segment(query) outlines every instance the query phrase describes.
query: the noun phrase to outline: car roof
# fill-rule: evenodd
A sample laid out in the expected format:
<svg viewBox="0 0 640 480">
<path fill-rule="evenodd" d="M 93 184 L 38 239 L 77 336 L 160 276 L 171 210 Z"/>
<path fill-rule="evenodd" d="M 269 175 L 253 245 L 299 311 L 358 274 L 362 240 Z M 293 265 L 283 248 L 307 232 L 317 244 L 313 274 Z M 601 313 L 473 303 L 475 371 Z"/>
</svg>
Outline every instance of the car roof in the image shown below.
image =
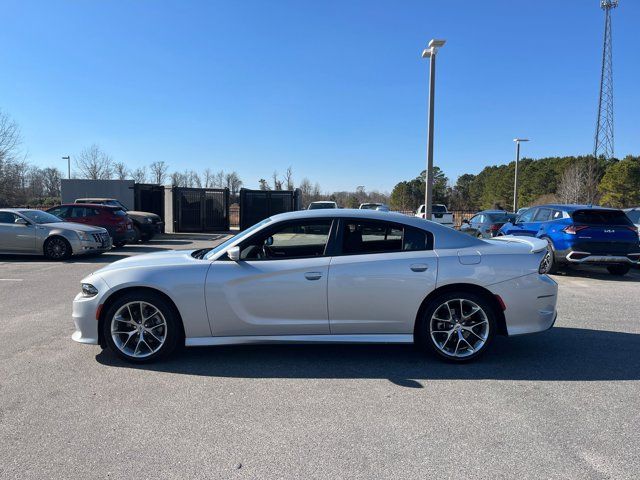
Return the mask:
<svg viewBox="0 0 640 480">
<path fill-rule="evenodd" d="M 571 212 L 578 210 L 588 209 L 609 210 L 619 210 L 617 209 L 595 205 L 568 204 L 545 204 L 541 205 L 536 205 L 529 208 L 540 208 L 538 207 L 554 208 L 560 210 L 565 210 Z"/>
<path fill-rule="evenodd" d="M 76 199 L 76 202 L 80 202 L 84 200 L 87 201 L 119 201 L 115 198 L 111 198 L 93 197 L 83 197 Z"/>
<path fill-rule="evenodd" d="M 110 209 L 114 210 L 121 209 L 121 207 L 110 205 L 106 205 L 91 203 L 83 203 L 77 202 L 79 203 L 64 203 L 59 205 L 59 207 L 87 207 L 101 209 Z"/>
<path fill-rule="evenodd" d="M 504 210 L 483 210 L 477 213 L 502 213 L 506 214 L 510 213 Z"/>
<path fill-rule="evenodd" d="M 283 213 L 272 216 L 271 220 L 276 221 L 295 220 L 313 218 L 347 218 L 376 220 L 404 224 L 432 232 L 436 236 L 449 242 L 459 248 L 466 246 L 474 246 L 481 245 L 481 241 L 471 236 L 435 222 L 416 217 L 394 212 L 386 212 L 374 210 L 356 209 L 328 209 L 323 210 L 302 210 Z"/>
<path fill-rule="evenodd" d="M 336 203 L 335 201 L 328 201 L 324 200 L 326 201 L 314 201 L 310 203 Z"/>
</svg>

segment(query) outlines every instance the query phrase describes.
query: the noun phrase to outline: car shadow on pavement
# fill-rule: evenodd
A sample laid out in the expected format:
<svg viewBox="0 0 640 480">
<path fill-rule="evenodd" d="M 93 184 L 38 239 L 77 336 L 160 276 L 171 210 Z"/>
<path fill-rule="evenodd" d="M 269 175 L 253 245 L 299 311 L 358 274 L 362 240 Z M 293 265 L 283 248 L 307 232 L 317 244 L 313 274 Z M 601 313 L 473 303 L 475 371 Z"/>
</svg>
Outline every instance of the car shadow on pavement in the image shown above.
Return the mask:
<svg viewBox="0 0 640 480">
<path fill-rule="evenodd" d="M 605 267 L 583 266 L 585 267 L 571 267 L 563 269 L 551 277 L 556 276 L 568 278 L 580 278 L 601 280 L 615 282 L 640 282 L 640 270 L 636 268 L 632 268 L 626 275 L 622 276 L 613 275 L 608 272 Z"/>
<path fill-rule="evenodd" d="M 484 379 L 532 381 L 603 381 L 640 379 L 640 334 L 585 329 L 556 327 L 544 333 L 528 336 L 510 338 L 498 337 L 485 356 L 472 363 L 454 364 L 441 361 L 433 356 L 423 354 L 412 345 L 260 345 L 187 348 L 166 360 L 149 364 L 130 364 L 121 360 L 107 349 L 96 356 L 97 361 L 105 366 L 191 375 L 238 378 L 266 378 L 387 379 L 396 385 L 411 388 L 422 388 L 429 380 L 480 380 Z"/>
</svg>

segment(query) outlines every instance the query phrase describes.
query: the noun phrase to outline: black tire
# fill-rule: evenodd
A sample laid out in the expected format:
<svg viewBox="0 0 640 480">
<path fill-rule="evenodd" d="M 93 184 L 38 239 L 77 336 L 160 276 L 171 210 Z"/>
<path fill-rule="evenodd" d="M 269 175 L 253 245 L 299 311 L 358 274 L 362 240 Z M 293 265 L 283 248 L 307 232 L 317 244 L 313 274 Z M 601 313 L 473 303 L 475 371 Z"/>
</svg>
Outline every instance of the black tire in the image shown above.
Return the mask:
<svg viewBox="0 0 640 480">
<path fill-rule="evenodd" d="M 43 252 L 46 257 L 51 260 L 65 260 L 71 257 L 72 253 L 72 249 L 70 244 L 65 238 L 58 236 L 53 236 L 46 240 L 43 248 Z"/>
<path fill-rule="evenodd" d="M 155 361 L 167 356 L 184 340 L 179 315 L 174 306 L 161 295 L 146 291 L 132 291 L 119 298 L 109 307 L 105 313 L 103 324 L 103 335 L 109 348 L 119 357 L 128 362 L 135 363 L 146 363 Z M 161 315 L 154 314 L 144 319 L 142 308 L 136 309 L 136 304 L 143 303 L 156 309 Z M 114 320 L 115 315 L 124 307 L 125 312 L 122 316 L 123 321 Z M 112 335 L 112 323 L 115 331 L 121 331 L 124 333 Z M 132 344 L 136 344 L 136 349 L 131 353 Z M 116 345 L 115 336 L 122 345 Z M 146 309 L 145 314 L 151 313 L 151 309 Z M 129 312 L 133 314 L 133 318 L 128 318 Z M 163 337 L 163 343 L 156 340 Z M 156 327 L 146 328 L 155 323 Z M 139 333 L 140 329 L 143 324 L 145 328 Z M 148 324 L 139 320 L 148 320 Z M 131 311 L 124 306 L 131 306 Z M 156 332 L 152 336 L 149 331 Z M 134 356 L 138 352 L 142 356 Z M 160 323 L 163 318 L 164 326 Z M 134 343 L 128 344 L 129 339 Z M 142 344 L 146 342 L 147 348 Z"/>
<path fill-rule="evenodd" d="M 484 353 L 489 346 L 495 334 L 497 325 L 495 307 L 488 299 L 481 295 L 460 291 L 453 291 L 438 295 L 429 301 L 417 323 L 415 333 L 415 342 L 423 349 L 445 360 L 456 363 L 464 363 L 475 359 Z M 451 321 L 443 321 L 433 318 L 441 316 L 448 301 L 451 309 Z M 455 352 L 457 353 L 461 344 L 464 351 L 460 351 L 460 355 L 452 354 L 453 343 L 457 343 Z M 465 311 L 469 315 L 465 321 L 458 311 Z M 482 310 L 472 313 L 473 304 Z M 437 339 L 444 337 L 440 345 L 436 343 Z M 455 304 L 460 304 L 462 308 L 456 309 Z M 472 329 L 475 334 L 469 332 L 468 328 Z M 454 331 L 447 337 L 449 330 Z M 473 321 L 477 325 L 470 325 Z M 482 328 L 486 324 L 486 331 Z M 457 334 L 458 341 L 454 338 Z M 458 303 L 461 299 L 463 303 Z M 463 342 L 468 342 L 466 346 Z M 432 332 L 432 323 L 434 328 Z M 464 340 L 460 339 L 461 335 Z"/>
<path fill-rule="evenodd" d="M 133 241 L 133 243 L 137 243 L 141 240 L 142 236 L 140 229 L 137 225 L 134 225 L 133 227 L 135 235 Z"/>
<path fill-rule="evenodd" d="M 629 272 L 631 267 L 628 265 L 611 265 L 606 267 L 609 273 L 616 276 L 622 276 L 628 273 Z"/>
<path fill-rule="evenodd" d="M 121 248 L 125 246 L 126 242 L 122 241 L 118 241 L 120 242 L 114 242 L 113 245 L 116 248 Z"/>
<path fill-rule="evenodd" d="M 482 239 L 484 238 L 482 234 L 483 233 L 477 233 L 476 236 L 478 239 Z"/>
<path fill-rule="evenodd" d="M 544 274 L 553 274 L 557 273 L 558 269 L 558 263 L 555 259 L 555 253 L 552 244 L 547 239 L 547 248 L 544 256 L 540 264 L 539 273 Z"/>
<path fill-rule="evenodd" d="M 148 233 L 150 234 L 143 234 L 141 237 L 141 242 L 144 243 L 149 242 L 153 237 L 154 236 L 153 233 Z"/>
</svg>

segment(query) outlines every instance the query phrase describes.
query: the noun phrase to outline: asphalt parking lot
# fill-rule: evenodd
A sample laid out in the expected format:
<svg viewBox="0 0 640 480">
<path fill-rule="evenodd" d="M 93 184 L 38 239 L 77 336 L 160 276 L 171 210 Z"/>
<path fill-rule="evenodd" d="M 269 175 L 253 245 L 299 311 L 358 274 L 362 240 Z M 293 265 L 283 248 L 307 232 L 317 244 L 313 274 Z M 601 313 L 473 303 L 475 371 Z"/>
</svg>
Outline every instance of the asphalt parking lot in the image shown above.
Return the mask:
<svg viewBox="0 0 640 480">
<path fill-rule="evenodd" d="M 196 248 L 221 241 L 205 234 L 195 241 L 175 236 L 93 257 L 57 263 L 35 258 L 0 257 L 0 479 L 167 478 L 638 478 L 640 437 L 640 270 L 619 280 L 600 269 L 579 270 L 554 276 L 560 285 L 558 322 L 551 331 L 527 337 L 497 340 L 484 358 L 470 365 L 452 365 L 424 356 L 409 346 L 250 346 L 189 349 L 166 361 L 146 366 L 130 366 L 96 347 L 72 342 L 71 302 L 83 276 L 123 256 L 171 248 Z"/>
</svg>

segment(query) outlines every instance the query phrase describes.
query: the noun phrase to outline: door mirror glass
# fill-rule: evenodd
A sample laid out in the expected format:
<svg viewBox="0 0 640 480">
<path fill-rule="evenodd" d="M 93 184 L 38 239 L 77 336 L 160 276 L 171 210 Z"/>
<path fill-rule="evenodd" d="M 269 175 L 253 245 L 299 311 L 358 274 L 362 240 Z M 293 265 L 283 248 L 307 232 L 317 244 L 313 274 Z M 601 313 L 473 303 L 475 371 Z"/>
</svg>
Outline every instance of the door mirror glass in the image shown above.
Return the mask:
<svg viewBox="0 0 640 480">
<path fill-rule="evenodd" d="M 240 249 L 238 246 L 234 246 L 227 250 L 227 255 L 229 259 L 236 262 L 240 260 Z"/>
<path fill-rule="evenodd" d="M 274 242 L 274 240 L 272 236 L 270 236 L 264 240 L 264 245 L 268 246 L 272 246 Z"/>
</svg>

